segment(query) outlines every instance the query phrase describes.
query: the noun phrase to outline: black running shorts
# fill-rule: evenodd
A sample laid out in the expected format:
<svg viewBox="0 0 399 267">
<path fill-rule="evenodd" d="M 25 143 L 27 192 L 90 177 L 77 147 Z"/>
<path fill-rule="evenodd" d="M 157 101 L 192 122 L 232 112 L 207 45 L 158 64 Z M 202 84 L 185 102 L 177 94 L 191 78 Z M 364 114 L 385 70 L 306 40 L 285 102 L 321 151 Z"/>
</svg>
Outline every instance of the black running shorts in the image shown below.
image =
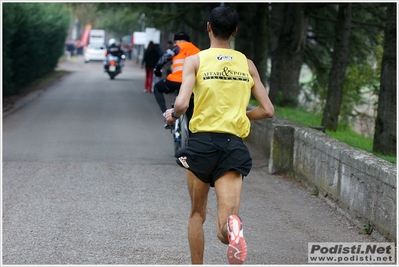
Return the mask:
<svg viewBox="0 0 399 267">
<path fill-rule="evenodd" d="M 242 139 L 234 135 L 218 133 L 195 133 L 190 136 L 187 146 L 176 153 L 176 161 L 178 165 L 187 169 L 194 173 L 199 179 L 205 183 L 210 183 L 212 188 L 214 186 L 214 182 L 221 176 L 228 171 L 232 170 L 236 170 L 244 176 L 247 176 L 252 166 L 252 159 L 248 150 Z"/>
</svg>

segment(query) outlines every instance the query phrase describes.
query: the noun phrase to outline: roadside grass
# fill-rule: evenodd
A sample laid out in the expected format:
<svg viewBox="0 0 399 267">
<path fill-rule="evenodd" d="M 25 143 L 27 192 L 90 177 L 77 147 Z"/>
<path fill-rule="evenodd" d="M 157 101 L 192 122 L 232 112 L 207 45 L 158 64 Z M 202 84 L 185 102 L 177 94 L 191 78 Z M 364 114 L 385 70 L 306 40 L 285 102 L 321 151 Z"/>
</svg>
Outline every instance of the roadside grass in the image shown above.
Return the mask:
<svg viewBox="0 0 399 267">
<path fill-rule="evenodd" d="M 374 154 L 375 156 L 383 159 L 396 165 L 396 156 L 389 156 L 383 155 L 379 153 L 375 153 L 372 151 L 373 145 L 373 138 L 366 137 L 353 131 L 350 127 L 345 127 L 339 124 L 337 131 L 335 132 L 326 129 L 326 134 L 339 141 L 346 143 L 351 146 L 365 151 Z M 275 105 L 275 114 L 298 123 L 305 126 L 320 126 L 322 119 L 322 114 L 310 113 L 304 109 L 298 108 L 276 107 Z M 251 105 L 258 106 L 256 101 L 251 103 Z"/>
</svg>

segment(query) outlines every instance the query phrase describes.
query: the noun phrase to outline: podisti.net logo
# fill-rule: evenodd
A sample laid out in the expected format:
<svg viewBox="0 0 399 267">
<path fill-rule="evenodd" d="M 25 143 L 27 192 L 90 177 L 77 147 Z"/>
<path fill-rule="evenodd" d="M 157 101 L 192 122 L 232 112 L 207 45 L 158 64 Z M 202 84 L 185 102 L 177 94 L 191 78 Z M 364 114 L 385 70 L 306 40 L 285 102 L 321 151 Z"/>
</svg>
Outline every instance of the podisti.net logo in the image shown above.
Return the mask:
<svg viewBox="0 0 399 267">
<path fill-rule="evenodd" d="M 341 243 L 337 242 L 326 242 L 324 243 L 308 243 L 308 263 L 338 263 L 345 264 L 352 263 L 375 264 L 391 264 L 396 262 L 395 251 L 395 243 L 387 242 L 365 243 L 361 243 L 345 242 Z"/>
</svg>

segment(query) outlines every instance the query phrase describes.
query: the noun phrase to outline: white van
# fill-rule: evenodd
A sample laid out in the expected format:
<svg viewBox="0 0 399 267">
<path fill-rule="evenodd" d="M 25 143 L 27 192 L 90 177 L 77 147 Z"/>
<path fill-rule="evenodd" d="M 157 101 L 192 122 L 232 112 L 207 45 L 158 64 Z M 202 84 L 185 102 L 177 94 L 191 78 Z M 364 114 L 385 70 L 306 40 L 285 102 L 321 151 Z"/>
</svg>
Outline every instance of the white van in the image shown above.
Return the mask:
<svg viewBox="0 0 399 267">
<path fill-rule="evenodd" d="M 105 30 L 99 29 L 92 29 L 90 30 L 89 39 L 89 44 L 105 44 Z"/>
</svg>

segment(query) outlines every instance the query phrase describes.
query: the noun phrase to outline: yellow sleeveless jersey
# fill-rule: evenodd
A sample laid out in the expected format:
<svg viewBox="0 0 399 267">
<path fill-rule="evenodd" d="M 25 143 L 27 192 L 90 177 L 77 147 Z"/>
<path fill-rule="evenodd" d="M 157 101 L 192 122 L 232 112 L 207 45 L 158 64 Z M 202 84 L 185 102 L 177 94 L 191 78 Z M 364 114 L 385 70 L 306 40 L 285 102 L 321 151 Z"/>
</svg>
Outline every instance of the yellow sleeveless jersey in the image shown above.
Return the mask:
<svg viewBox="0 0 399 267">
<path fill-rule="evenodd" d="M 194 96 L 194 108 L 193 115 L 190 121 L 190 129 L 192 133 L 201 132 L 206 132 L 227 133 L 235 135 L 241 138 L 247 137 L 250 131 L 250 122 L 246 114 L 246 109 L 248 105 L 251 93 L 251 89 L 254 83 L 249 71 L 247 59 L 243 53 L 231 49 L 215 48 L 209 48 L 198 53 L 200 61 L 200 63 L 196 78 L 196 83 L 193 90 Z"/>
</svg>

